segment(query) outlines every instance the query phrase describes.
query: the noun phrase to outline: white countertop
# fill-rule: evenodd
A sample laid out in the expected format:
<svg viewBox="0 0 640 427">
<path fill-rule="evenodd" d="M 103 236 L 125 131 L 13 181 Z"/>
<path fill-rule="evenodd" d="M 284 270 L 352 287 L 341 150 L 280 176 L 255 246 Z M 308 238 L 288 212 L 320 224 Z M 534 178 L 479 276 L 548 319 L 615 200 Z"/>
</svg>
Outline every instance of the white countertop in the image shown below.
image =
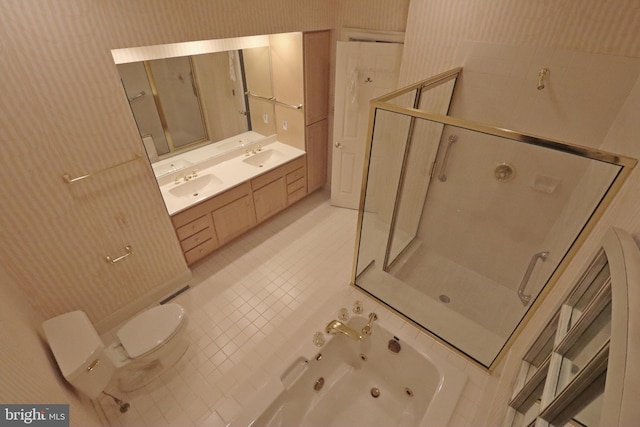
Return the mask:
<svg viewBox="0 0 640 427">
<path fill-rule="evenodd" d="M 158 183 L 169 214 L 173 215 L 214 196 L 303 155 L 304 151 L 277 141 L 275 135 L 249 143 L 222 154 L 197 163 L 190 161 L 185 168 L 162 176 L 157 178 Z M 182 159 L 173 159 L 174 163 L 179 163 Z"/>
</svg>

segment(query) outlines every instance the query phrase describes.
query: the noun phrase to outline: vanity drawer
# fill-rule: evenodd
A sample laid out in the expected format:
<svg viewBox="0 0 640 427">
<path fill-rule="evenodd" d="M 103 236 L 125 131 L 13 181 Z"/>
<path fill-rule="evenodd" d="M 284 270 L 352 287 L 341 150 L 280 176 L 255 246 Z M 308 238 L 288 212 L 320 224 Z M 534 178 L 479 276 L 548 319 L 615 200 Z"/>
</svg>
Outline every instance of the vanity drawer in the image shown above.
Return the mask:
<svg viewBox="0 0 640 427">
<path fill-rule="evenodd" d="M 174 226 L 177 229 L 192 222 L 209 213 L 207 208 L 204 203 L 201 203 L 185 210 L 172 216 L 171 219 Z"/>
<path fill-rule="evenodd" d="M 216 239 L 210 239 L 190 250 L 185 252 L 184 254 L 187 264 L 189 265 L 197 261 L 212 252 L 218 247 Z"/>
<path fill-rule="evenodd" d="M 287 185 L 288 184 L 290 184 L 304 177 L 305 175 L 305 167 L 301 167 L 289 173 L 286 176 Z"/>
<path fill-rule="evenodd" d="M 302 156 L 261 175 L 251 180 L 251 186 L 254 191 L 274 181 L 279 178 L 301 170 L 302 176 L 304 176 L 305 156 Z M 296 179 L 292 177 L 291 179 L 287 178 L 287 183 L 294 181 Z"/>
<path fill-rule="evenodd" d="M 296 181 L 292 182 L 287 185 L 287 194 L 291 194 L 297 191 L 306 187 L 306 180 L 302 178 L 301 178 Z"/>
<path fill-rule="evenodd" d="M 263 187 L 268 184 L 269 184 L 283 176 L 282 166 L 275 169 L 257 177 L 251 180 L 251 186 L 254 192 L 255 191 Z"/>
<path fill-rule="evenodd" d="M 204 215 L 185 225 L 176 228 L 176 232 L 180 241 L 182 241 L 206 228 L 210 228 L 212 225 L 209 215 Z"/>
<path fill-rule="evenodd" d="M 285 173 L 289 174 L 290 173 L 306 166 L 306 155 L 297 158 L 291 161 L 284 166 L 285 169 Z"/>
<path fill-rule="evenodd" d="M 305 196 L 306 194 L 306 186 L 303 186 L 303 187 L 293 192 L 288 194 L 287 200 L 287 204 L 289 205 L 299 200 Z"/>
<path fill-rule="evenodd" d="M 217 245 L 217 240 L 215 236 L 214 230 L 212 227 L 208 227 L 181 241 L 181 247 L 184 252 L 188 251 L 210 239 L 214 239 Z"/>
</svg>

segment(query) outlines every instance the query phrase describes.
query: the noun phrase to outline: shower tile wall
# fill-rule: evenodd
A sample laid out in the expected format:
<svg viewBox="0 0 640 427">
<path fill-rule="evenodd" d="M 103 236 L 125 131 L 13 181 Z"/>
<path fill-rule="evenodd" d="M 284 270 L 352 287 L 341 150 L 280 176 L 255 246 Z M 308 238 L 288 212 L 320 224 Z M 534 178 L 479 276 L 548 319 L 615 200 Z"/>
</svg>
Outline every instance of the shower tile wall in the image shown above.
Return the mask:
<svg viewBox="0 0 640 427">
<path fill-rule="evenodd" d="M 288 343 L 300 334 L 310 339 L 316 329 L 299 330 L 304 323 L 325 324 L 328 316 L 313 313 L 318 307 L 343 295 L 347 287 L 351 273 L 357 216 L 357 212 L 330 206 L 327 192 L 317 192 L 223 248 L 195 267 L 193 288 L 174 299 L 188 310 L 190 319 L 188 330 L 190 346 L 184 358 L 173 368 L 140 390 L 121 395 L 133 405 L 127 414 L 121 414 L 109 398 L 99 400 L 111 425 L 138 426 L 225 426 L 268 380 L 278 374 L 274 362 L 289 355 Z M 455 427 L 470 425 L 487 385 L 487 374 L 377 305 L 376 312 L 392 319 L 404 340 L 419 339 L 428 340 L 433 351 L 445 353 L 451 362 L 469 374 L 469 379 L 450 424 Z M 364 295 L 352 289 L 353 298 L 365 299 L 365 306 L 371 307 L 375 304 Z M 113 339 L 112 331 L 104 339 Z"/>
<path fill-rule="evenodd" d="M 501 336 L 511 333 L 489 325 L 507 325 L 499 314 L 504 312 L 517 320 L 523 308 L 515 292 L 532 254 L 543 250 L 550 251 L 550 261 L 537 266 L 528 290 L 535 295 L 550 275 L 580 228 L 581 221 L 600 198 L 588 196 L 607 189 L 593 179 L 602 165 L 571 156 L 525 146 L 511 141 L 454 128 L 445 128 L 445 134 L 456 134 L 458 141 L 448 164 L 446 182 L 432 181 L 427 205 L 418 236 L 434 254 L 456 264 L 452 270 L 477 272 L 492 284 L 482 288 L 483 299 L 474 298 L 469 286 L 455 299 L 460 306 L 459 312 Z M 566 141 L 585 146 L 600 147 L 640 73 L 640 59 L 538 47 L 536 48 L 462 40 L 458 45 L 455 63 L 464 67 L 450 110 L 452 116 Z M 499 184 L 493 174 L 494 166 L 504 162 L 514 165 L 515 179 Z M 538 71 L 542 66 L 552 70 L 543 90 L 537 90 Z M 548 179 L 558 183 L 552 190 L 537 185 L 536 179 Z M 437 298 L 440 292 L 431 288 L 432 297 Z M 483 309 L 482 300 L 493 302 Z M 423 277 L 412 268 L 413 277 Z M 441 293 L 456 293 L 454 289 Z"/>
<path fill-rule="evenodd" d="M 469 41 L 463 41 L 457 48 L 455 62 L 464 68 L 464 77 L 456 91 L 456 95 L 451 114 L 455 116 L 507 128 L 555 138 L 594 148 L 600 147 L 612 123 L 640 75 L 640 58 L 596 54 L 539 47 L 535 48 Z M 548 68 L 551 74 L 544 80 L 545 89 L 537 90 L 540 68 Z"/>
</svg>

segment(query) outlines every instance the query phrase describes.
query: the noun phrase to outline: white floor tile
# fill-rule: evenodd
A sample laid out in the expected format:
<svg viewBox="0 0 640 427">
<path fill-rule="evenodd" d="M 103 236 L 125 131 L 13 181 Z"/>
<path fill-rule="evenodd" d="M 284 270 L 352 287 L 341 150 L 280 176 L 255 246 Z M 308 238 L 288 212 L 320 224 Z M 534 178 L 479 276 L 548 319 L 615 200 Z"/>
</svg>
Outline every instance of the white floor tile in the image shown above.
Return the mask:
<svg viewBox="0 0 640 427">
<path fill-rule="evenodd" d="M 193 267 L 193 287 L 174 300 L 188 308 L 190 320 L 188 327 L 190 347 L 184 358 L 173 368 L 139 391 L 128 394 L 120 393 L 123 399 L 129 398 L 132 407 L 128 414 L 121 414 L 111 399 L 101 397 L 100 401 L 111 424 L 121 426 L 181 426 L 192 425 L 225 426 L 242 408 L 242 404 L 271 378 L 269 366 L 258 369 L 264 361 L 286 350 L 282 347 L 299 326 L 307 320 L 318 302 L 347 286 L 351 276 L 357 217 L 357 211 L 332 207 L 328 201 L 328 193 L 320 191 L 313 194 L 219 250 Z M 474 387 L 464 400 L 474 407 L 481 375 L 474 375 Z M 380 314 L 388 316 L 382 307 L 369 300 L 367 304 L 378 307 Z M 353 292 L 358 299 L 366 299 L 365 295 Z M 424 337 L 412 330 L 410 336 Z M 398 328 L 405 323 L 397 317 Z M 465 410 L 459 404 L 457 411 Z"/>
<path fill-rule="evenodd" d="M 109 390 L 133 406 L 127 414 L 121 414 L 113 401 L 107 398 L 99 399 L 110 422 L 119 426 L 197 425 L 214 426 L 225 425 L 241 408 L 241 401 L 269 379 L 268 375 L 250 378 L 248 372 L 277 351 L 294 327 L 314 303 L 313 296 L 330 282 L 332 287 L 349 283 L 358 212 L 329 206 L 327 193 L 321 191 L 313 194 L 224 247 L 194 266 L 192 288 L 174 300 L 189 310 L 188 336 L 191 341 L 189 350 L 175 367 L 137 392 L 125 393 Z"/>
</svg>

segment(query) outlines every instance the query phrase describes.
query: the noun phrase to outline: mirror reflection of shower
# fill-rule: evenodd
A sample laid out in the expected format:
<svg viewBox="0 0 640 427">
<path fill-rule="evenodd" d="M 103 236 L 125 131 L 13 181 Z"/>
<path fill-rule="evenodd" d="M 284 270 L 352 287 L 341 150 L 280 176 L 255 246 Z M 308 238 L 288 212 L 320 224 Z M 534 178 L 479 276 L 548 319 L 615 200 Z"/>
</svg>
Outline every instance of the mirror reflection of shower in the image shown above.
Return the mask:
<svg viewBox="0 0 640 427">
<path fill-rule="evenodd" d="M 237 51 L 231 51 L 201 55 L 159 59 L 148 61 L 119 64 L 118 69 L 142 138 L 151 160 L 196 144 L 224 139 L 228 135 L 237 135 L 250 129 L 248 110 L 244 93 L 241 53 Z"/>
</svg>

